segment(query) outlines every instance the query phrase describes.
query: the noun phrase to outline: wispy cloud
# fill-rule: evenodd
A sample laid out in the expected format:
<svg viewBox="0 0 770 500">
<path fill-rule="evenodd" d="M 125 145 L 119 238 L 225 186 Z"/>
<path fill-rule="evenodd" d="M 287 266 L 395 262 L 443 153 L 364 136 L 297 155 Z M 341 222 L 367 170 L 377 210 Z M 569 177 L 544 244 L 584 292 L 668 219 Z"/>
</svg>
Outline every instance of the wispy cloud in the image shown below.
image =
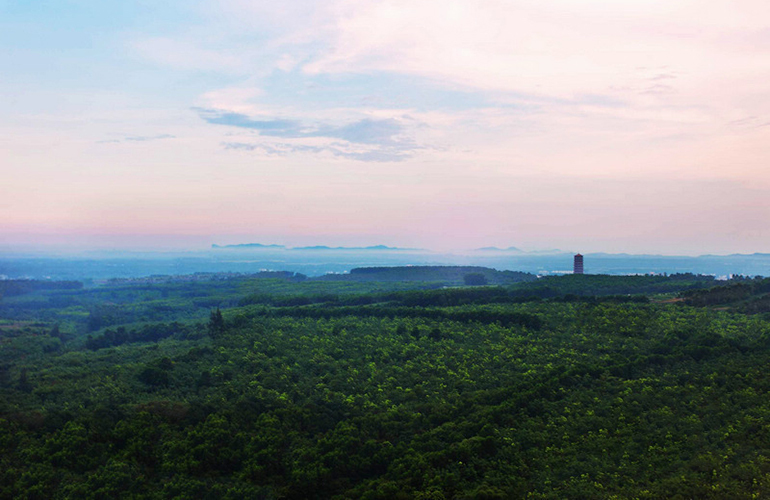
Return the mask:
<svg viewBox="0 0 770 500">
<path fill-rule="evenodd" d="M 371 119 L 363 119 L 340 127 L 332 127 L 326 126 L 313 133 L 316 137 L 326 137 L 342 139 L 352 143 L 369 144 L 403 144 L 404 141 L 396 138 L 404 132 L 404 126 L 399 122 L 394 119 L 383 119 L 379 120 Z"/>
<path fill-rule="evenodd" d="M 300 122 L 293 120 L 276 119 L 258 120 L 250 118 L 246 115 L 240 113 L 226 112 L 206 109 L 194 108 L 206 122 L 213 124 L 244 128 L 258 131 L 266 133 L 270 132 L 279 136 L 287 136 L 283 134 L 295 134 L 299 133 Z"/>
<path fill-rule="evenodd" d="M 732 127 L 754 129 L 758 128 L 762 128 L 770 126 L 770 121 L 768 121 L 764 118 L 757 116 L 750 116 L 748 117 L 732 121 L 726 124 Z"/>
<path fill-rule="evenodd" d="M 223 125 L 256 131 L 260 136 L 288 139 L 333 139 L 345 141 L 323 145 L 281 143 L 277 144 L 225 143 L 227 149 L 258 150 L 270 155 L 279 155 L 283 156 L 293 153 L 315 153 L 328 152 L 337 157 L 366 162 L 377 162 L 400 161 L 410 158 L 419 150 L 424 148 L 408 136 L 408 127 L 401 121 L 394 118 L 385 118 L 381 119 L 365 118 L 341 125 L 325 123 L 304 124 L 299 120 L 275 118 L 255 119 L 243 114 L 207 109 L 196 108 L 202 119 L 211 124 Z"/>
<path fill-rule="evenodd" d="M 252 143 L 227 142 L 222 144 L 225 149 L 247 151 L 258 151 L 268 156 L 285 157 L 292 154 L 330 154 L 336 157 L 365 162 L 399 162 L 409 159 L 414 151 L 390 147 L 383 147 L 360 151 L 353 150 L 347 145 L 338 143 L 326 146 L 317 146 L 283 143 L 266 144 Z"/>
<path fill-rule="evenodd" d="M 137 142 L 146 142 L 167 139 L 171 139 L 177 137 L 170 134 L 157 134 L 159 135 L 143 136 L 127 136 L 121 139 L 102 140 L 97 142 L 102 144 L 109 143 L 114 143 Z"/>
<path fill-rule="evenodd" d="M 142 142 L 158 140 L 175 138 L 175 136 L 170 134 L 158 134 L 160 135 L 148 136 L 128 136 L 123 140 L 131 142 Z"/>
</svg>

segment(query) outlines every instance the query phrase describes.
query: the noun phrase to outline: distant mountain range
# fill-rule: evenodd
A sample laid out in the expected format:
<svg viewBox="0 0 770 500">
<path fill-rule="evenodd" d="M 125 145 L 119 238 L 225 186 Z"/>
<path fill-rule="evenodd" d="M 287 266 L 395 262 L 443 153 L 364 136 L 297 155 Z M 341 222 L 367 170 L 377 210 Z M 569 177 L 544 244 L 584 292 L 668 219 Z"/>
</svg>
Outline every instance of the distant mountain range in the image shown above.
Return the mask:
<svg viewBox="0 0 770 500">
<path fill-rule="evenodd" d="M 247 243 L 245 244 L 223 245 L 212 244 L 212 249 L 231 249 L 238 250 L 261 249 L 290 250 L 312 251 L 321 250 L 352 251 L 422 251 L 422 249 L 412 248 L 407 248 L 391 247 L 384 245 L 378 245 L 363 247 L 331 247 L 322 245 L 299 247 L 287 247 L 283 245 L 270 244 L 268 245 L 257 243 Z"/>
<path fill-rule="evenodd" d="M 334 250 L 357 251 L 363 250 L 384 251 L 419 251 L 422 249 L 412 248 L 391 247 L 384 245 L 378 245 L 363 247 L 332 247 L 320 245 L 319 246 L 297 247 L 292 248 L 292 250 Z"/>
<path fill-rule="evenodd" d="M 489 247 L 484 247 L 476 249 L 473 251 L 484 252 L 501 252 L 518 254 L 539 255 L 545 255 L 556 254 L 569 253 L 571 252 L 566 252 L 559 249 L 535 250 L 531 251 L 525 251 L 519 248 L 513 246 L 506 248 L 502 248 L 491 246 Z"/>
<path fill-rule="evenodd" d="M 248 243 L 246 244 L 222 245 L 212 244 L 212 249 L 284 249 L 287 248 L 283 245 L 279 245 L 273 244 L 267 245 L 256 243 Z"/>
</svg>

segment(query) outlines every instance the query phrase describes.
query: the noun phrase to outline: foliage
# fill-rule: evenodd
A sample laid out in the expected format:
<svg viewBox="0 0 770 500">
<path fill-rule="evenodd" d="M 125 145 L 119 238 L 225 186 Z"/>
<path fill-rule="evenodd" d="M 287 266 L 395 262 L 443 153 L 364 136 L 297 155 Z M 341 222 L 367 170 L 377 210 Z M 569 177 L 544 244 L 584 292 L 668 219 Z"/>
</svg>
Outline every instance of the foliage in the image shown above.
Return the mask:
<svg viewBox="0 0 770 500">
<path fill-rule="evenodd" d="M 470 286 L 480 286 L 487 285 L 488 281 L 486 277 L 483 273 L 468 273 L 463 276 L 464 284 Z"/>
<path fill-rule="evenodd" d="M 365 498 L 535 498 L 761 498 L 770 494 L 770 380 L 770 324 L 763 315 L 745 315 L 739 308 L 766 297 L 763 281 L 739 282 L 751 288 L 748 296 L 710 287 L 714 282 L 696 277 L 603 277 L 586 275 L 499 286 L 416 290 L 402 283 L 261 279 L 131 285 L 123 283 L 82 290 L 39 290 L 2 300 L 0 324 L 0 498 Z M 718 297 L 736 301 L 732 311 L 689 305 L 687 297 Z M 675 304 L 649 300 L 645 294 L 695 289 Z M 101 319 L 98 328 L 90 319 L 94 310 Z"/>
<path fill-rule="evenodd" d="M 515 271 L 499 271 L 489 268 L 474 266 L 405 266 L 403 267 L 368 267 L 352 269 L 349 274 L 332 274 L 319 279 L 330 281 L 353 281 L 366 282 L 370 281 L 383 282 L 390 282 L 394 281 L 401 282 L 415 281 L 422 282 L 442 282 L 448 284 L 464 284 L 464 277 L 470 274 L 483 276 L 488 283 L 497 284 L 510 284 L 520 282 L 533 281 L 537 279 L 534 274 Z"/>
<path fill-rule="evenodd" d="M 721 305 L 729 305 L 749 313 L 770 312 L 770 278 L 743 279 L 739 278 L 728 284 L 709 288 L 704 290 L 684 291 L 680 295 L 688 305 L 699 307 Z"/>
<path fill-rule="evenodd" d="M 34 291 L 47 290 L 74 290 L 83 288 L 83 283 L 76 281 L 52 281 L 30 280 L 0 280 L 0 299 L 4 296 L 13 296 L 26 294 Z"/>
</svg>

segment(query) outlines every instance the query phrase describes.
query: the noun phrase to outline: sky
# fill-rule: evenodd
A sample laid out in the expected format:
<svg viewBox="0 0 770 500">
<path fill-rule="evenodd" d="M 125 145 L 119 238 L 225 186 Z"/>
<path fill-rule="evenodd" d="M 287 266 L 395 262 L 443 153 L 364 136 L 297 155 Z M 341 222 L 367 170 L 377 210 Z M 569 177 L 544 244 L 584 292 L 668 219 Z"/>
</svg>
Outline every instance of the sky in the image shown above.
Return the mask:
<svg viewBox="0 0 770 500">
<path fill-rule="evenodd" d="M 0 0 L 0 248 L 52 247 L 201 248 L 210 245 L 252 242 L 300 245 L 362 246 L 380 244 L 451 251 L 488 246 L 638 253 L 689 254 L 770 252 L 770 11 L 765 0 L 553 0 L 287 1 Z"/>
</svg>

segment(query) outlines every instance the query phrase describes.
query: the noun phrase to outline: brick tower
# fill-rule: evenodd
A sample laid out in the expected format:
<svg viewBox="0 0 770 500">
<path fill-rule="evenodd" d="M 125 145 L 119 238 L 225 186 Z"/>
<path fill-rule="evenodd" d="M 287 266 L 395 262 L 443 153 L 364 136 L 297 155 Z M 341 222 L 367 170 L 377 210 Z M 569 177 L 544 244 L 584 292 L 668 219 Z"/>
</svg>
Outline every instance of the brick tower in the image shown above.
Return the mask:
<svg viewBox="0 0 770 500">
<path fill-rule="evenodd" d="M 583 256 L 579 253 L 574 256 L 574 265 L 573 274 L 584 274 Z"/>
</svg>

